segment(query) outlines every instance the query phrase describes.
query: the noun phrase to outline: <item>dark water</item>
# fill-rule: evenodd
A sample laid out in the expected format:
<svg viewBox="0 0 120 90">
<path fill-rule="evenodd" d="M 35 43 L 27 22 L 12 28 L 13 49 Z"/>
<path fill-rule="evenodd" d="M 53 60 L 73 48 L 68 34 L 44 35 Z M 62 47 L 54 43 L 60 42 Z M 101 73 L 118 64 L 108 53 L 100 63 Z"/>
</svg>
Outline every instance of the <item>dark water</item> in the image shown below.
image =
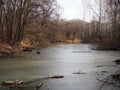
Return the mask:
<svg viewBox="0 0 120 90">
<path fill-rule="evenodd" d="M 25 80 L 27 81 L 32 80 L 38 78 L 50 76 L 55 75 L 62 75 L 66 76 L 62 79 L 50 79 L 46 81 L 40 90 L 100 90 L 101 82 L 96 79 L 97 78 L 98 78 L 102 79 L 115 72 L 119 68 L 116 66 L 105 66 L 108 65 L 116 65 L 111 61 L 113 61 L 120 58 L 120 52 L 116 51 L 103 51 L 91 50 L 91 48 L 95 46 L 88 44 L 57 44 L 59 45 L 54 45 L 50 47 L 33 50 L 33 52 L 27 53 L 25 53 L 27 57 L 28 58 L 1 58 L 0 61 L 0 82 L 7 80 Z M 29 85 L 30 86 L 25 88 L 20 90 L 35 90 L 34 85 Z M 101 90 L 120 90 L 120 88 L 117 88 L 115 87 L 111 89 L 107 89 L 109 88 L 107 87 L 104 89 Z M 74 72 L 78 72 L 80 71 L 85 73 L 87 74 L 83 74 L 77 75 L 78 74 L 73 74 Z M 4 86 L 0 86 L 0 90 L 10 90 L 5 87 Z M 100 75 L 100 72 L 103 71 L 103 70 L 108 72 L 109 73 L 104 73 L 104 75 Z M 40 51 L 42 53 L 40 54 L 36 54 L 36 51 Z M 103 67 L 95 67 L 99 65 L 106 65 Z"/>
</svg>

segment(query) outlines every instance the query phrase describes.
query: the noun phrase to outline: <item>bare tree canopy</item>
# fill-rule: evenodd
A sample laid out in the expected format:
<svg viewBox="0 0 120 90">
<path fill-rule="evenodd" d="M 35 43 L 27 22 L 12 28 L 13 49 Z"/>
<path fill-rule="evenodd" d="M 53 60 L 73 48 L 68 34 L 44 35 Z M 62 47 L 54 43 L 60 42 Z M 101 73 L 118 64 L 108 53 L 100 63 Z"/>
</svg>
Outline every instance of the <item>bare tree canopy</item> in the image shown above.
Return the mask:
<svg viewBox="0 0 120 90">
<path fill-rule="evenodd" d="M 29 24 L 34 20 L 37 18 L 39 18 L 41 22 L 41 25 L 45 24 L 47 19 L 50 19 L 51 16 L 54 12 L 56 8 L 55 5 L 56 5 L 56 1 L 54 0 L 0 0 L 0 40 L 1 40 L 10 44 L 11 45 L 17 44 L 18 43 L 22 40 L 25 29 L 25 27 Z"/>
</svg>

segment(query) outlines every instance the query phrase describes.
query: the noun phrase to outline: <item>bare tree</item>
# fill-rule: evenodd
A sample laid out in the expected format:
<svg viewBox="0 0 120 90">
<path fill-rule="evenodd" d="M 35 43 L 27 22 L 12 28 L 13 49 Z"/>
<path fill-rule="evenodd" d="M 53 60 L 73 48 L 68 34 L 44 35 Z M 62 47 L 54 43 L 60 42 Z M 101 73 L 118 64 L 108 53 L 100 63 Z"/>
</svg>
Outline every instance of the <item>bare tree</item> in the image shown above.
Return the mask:
<svg viewBox="0 0 120 90">
<path fill-rule="evenodd" d="M 26 27 L 27 26 L 28 26 L 35 21 L 39 19 L 39 20 L 42 26 L 43 25 L 44 25 L 50 17 L 51 15 L 55 10 L 53 3 L 57 1 L 53 0 L 3 0 L 5 1 L 0 0 L 1 4 L 0 2 L 0 17 L 1 15 L 0 22 L 0 30 L 1 36 L 4 36 L 4 42 L 5 40 L 8 44 L 13 45 L 18 44 L 23 38 Z"/>
<path fill-rule="evenodd" d="M 1 0 L 0 1 L 0 40 L 3 40 L 3 18 L 4 20 L 3 11 L 4 9 L 3 8 L 4 2 Z"/>
<path fill-rule="evenodd" d="M 110 26 L 109 30 L 110 29 L 111 35 L 110 38 L 111 36 L 111 41 L 114 41 L 119 42 L 120 34 L 120 29 L 119 31 L 120 27 L 120 1 L 118 0 L 108 0 L 110 1 L 105 0 L 106 4 L 106 10 L 108 18 L 108 22 L 110 23 L 109 27 Z"/>
<path fill-rule="evenodd" d="M 89 1 L 84 1 L 87 7 L 88 8 L 92 11 L 96 18 L 97 18 L 96 21 L 98 21 L 98 30 L 99 34 L 99 38 L 102 42 L 102 35 L 103 31 L 102 28 L 102 24 L 104 20 L 103 19 L 104 15 L 103 17 L 103 10 L 104 12 L 103 8 L 104 10 L 103 5 L 104 1 L 102 0 L 92 0 L 94 1 L 87 0 Z M 96 25 L 97 25 L 97 24 L 96 23 Z"/>
</svg>

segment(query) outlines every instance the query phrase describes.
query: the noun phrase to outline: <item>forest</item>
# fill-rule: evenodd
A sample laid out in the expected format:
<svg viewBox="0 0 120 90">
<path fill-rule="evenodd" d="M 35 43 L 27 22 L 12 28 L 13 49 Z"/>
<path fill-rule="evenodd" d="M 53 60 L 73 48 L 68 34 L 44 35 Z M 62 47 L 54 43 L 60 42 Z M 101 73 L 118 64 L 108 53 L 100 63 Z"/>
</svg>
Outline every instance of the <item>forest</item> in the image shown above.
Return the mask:
<svg viewBox="0 0 120 90">
<path fill-rule="evenodd" d="M 25 42 L 31 44 L 30 47 L 34 44 L 35 45 L 39 45 L 44 46 L 51 43 L 62 42 L 73 42 L 91 43 L 104 44 L 106 49 L 120 50 L 120 1 L 118 0 L 100 0 L 96 1 L 97 6 L 98 8 L 98 12 L 95 11 L 93 7 L 89 4 L 89 0 L 88 2 L 86 2 L 87 7 L 91 9 L 91 12 L 93 12 L 97 15 L 93 17 L 90 22 L 88 22 L 79 19 L 67 20 L 61 18 L 62 10 L 60 6 L 61 5 L 58 5 L 56 0 L 0 0 L 0 49 L 0 53 L 3 54 L 13 53 L 12 54 L 22 50 L 20 49 L 25 46 L 26 47 L 25 43 L 21 45 L 21 42 Z M 101 49 L 105 49 L 103 48 L 98 48 Z"/>
</svg>

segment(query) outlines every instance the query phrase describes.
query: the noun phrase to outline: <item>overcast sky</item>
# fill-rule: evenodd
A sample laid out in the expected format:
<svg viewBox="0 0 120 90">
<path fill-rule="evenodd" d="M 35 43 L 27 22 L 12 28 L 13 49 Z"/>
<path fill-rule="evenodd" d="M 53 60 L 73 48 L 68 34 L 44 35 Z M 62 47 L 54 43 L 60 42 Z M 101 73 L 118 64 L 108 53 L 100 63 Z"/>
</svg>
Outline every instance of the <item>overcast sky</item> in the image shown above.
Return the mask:
<svg viewBox="0 0 120 90">
<path fill-rule="evenodd" d="M 82 19 L 83 19 L 83 18 L 83 14 L 85 18 L 84 19 L 87 21 L 89 21 L 89 17 L 90 18 L 88 14 L 89 14 L 87 10 L 85 10 L 85 7 L 82 1 L 83 0 L 57 0 L 58 2 L 63 8 L 62 18 L 69 20 L 70 19 L 79 19 L 77 18 Z M 83 13 L 84 10 L 84 15 Z"/>
</svg>

